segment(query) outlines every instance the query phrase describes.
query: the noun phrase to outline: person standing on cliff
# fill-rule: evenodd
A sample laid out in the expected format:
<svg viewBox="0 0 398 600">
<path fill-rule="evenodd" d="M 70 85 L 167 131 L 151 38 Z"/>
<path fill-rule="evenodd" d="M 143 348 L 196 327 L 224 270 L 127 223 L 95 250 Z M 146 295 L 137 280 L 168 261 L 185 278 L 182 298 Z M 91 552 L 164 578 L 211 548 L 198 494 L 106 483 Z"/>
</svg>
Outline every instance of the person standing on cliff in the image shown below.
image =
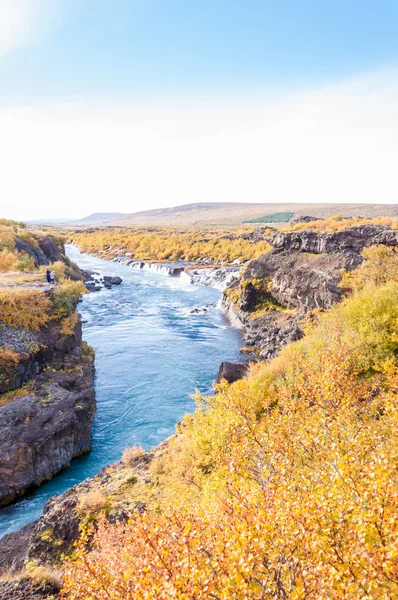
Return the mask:
<svg viewBox="0 0 398 600">
<path fill-rule="evenodd" d="M 50 276 L 50 280 L 52 284 L 55 284 L 57 282 L 56 277 L 56 275 L 54 271 L 51 271 Z"/>
<path fill-rule="evenodd" d="M 51 275 L 50 270 L 51 269 L 47 268 L 46 273 L 46 281 L 49 283 L 51 283 Z"/>
</svg>

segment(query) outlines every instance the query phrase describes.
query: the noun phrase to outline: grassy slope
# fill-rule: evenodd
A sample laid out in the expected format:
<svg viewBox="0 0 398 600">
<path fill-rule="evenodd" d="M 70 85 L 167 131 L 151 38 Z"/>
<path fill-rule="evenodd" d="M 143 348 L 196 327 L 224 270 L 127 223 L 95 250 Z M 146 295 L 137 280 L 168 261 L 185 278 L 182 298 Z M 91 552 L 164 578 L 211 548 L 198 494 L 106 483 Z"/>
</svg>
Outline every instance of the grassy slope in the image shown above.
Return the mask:
<svg viewBox="0 0 398 600">
<path fill-rule="evenodd" d="M 388 216 L 398 216 L 398 204 L 392 205 L 337 204 L 332 204 L 266 203 L 262 204 L 244 203 L 203 203 L 201 204 L 190 204 L 176 207 L 144 211 L 130 214 L 111 222 L 112 224 L 131 225 L 226 225 L 240 224 L 247 219 L 263 217 L 264 215 L 281 212 L 294 212 L 294 218 L 306 215 L 325 218 L 338 214 L 345 216 L 363 216 L 367 217 Z"/>
</svg>

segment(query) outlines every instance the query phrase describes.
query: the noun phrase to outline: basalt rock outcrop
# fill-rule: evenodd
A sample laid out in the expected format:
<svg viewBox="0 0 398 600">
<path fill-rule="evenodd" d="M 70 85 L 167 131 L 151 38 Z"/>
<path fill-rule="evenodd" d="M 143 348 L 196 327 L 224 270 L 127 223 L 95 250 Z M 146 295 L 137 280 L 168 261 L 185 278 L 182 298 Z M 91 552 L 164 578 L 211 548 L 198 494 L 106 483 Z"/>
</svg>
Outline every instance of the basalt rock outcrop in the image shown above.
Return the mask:
<svg viewBox="0 0 398 600">
<path fill-rule="evenodd" d="M 59 597 L 59 587 L 50 583 L 36 583 L 28 578 L 22 578 L 21 580 L 15 581 L 8 581 L 0 582 L 0 596 L 1 600 L 54 600 Z"/>
<path fill-rule="evenodd" d="M 46 236 L 36 235 L 36 244 L 34 245 L 16 235 L 14 238 L 15 247 L 17 251 L 30 256 L 33 260 L 36 267 L 43 265 L 49 265 L 51 262 L 62 261 L 65 255 L 65 250 L 63 245 L 61 242 L 57 243 L 51 236 Z"/>
<path fill-rule="evenodd" d="M 2 378 L 2 391 L 8 391 L 9 395 L 3 396 L 0 408 L 0 504 L 6 504 L 21 496 L 29 487 L 39 485 L 67 466 L 75 456 L 89 451 L 91 447 L 91 427 L 95 411 L 94 387 L 93 383 L 94 371 L 92 351 L 81 341 L 81 323 L 77 323 L 72 333 L 66 336 L 61 334 L 57 325 L 53 322 L 38 332 L 20 329 L 12 331 L 6 326 L 0 327 L 0 338 L 3 346 L 5 338 L 8 342 L 7 347 L 22 353 L 22 358 L 6 378 Z M 10 344 L 13 335 L 14 343 Z"/>
<path fill-rule="evenodd" d="M 309 313 L 316 309 L 329 309 L 335 303 L 341 300 L 345 292 L 340 284 L 343 274 L 361 265 L 363 261 L 361 253 L 366 247 L 380 244 L 392 247 L 398 246 L 398 231 L 382 226 L 360 225 L 348 229 L 331 233 L 319 232 L 310 229 L 302 231 L 279 232 L 270 240 L 273 247 L 271 251 L 248 264 L 241 278 L 231 283 L 224 294 L 221 305 L 223 311 L 233 324 L 245 331 L 245 346 L 256 348 L 261 358 L 266 359 L 274 357 L 286 343 L 299 339 L 303 336 L 304 324 Z"/>
<path fill-rule="evenodd" d="M 82 523 L 98 518 L 101 511 L 110 522 L 125 521 L 135 512 L 141 513 L 146 510 L 143 502 L 134 500 L 134 488 L 137 484 L 142 491 L 142 486 L 151 484 L 148 468 L 153 458 L 159 457 L 168 446 L 167 440 L 155 448 L 132 458 L 128 463 L 121 461 L 102 469 L 95 477 L 89 478 L 60 495 L 50 498 L 46 504 L 42 516 L 35 522 L 27 525 L 21 530 L 4 536 L 0 541 L 0 575 L 6 572 L 17 573 L 24 569 L 25 564 L 30 563 L 41 565 L 59 565 L 64 554 L 70 554 L 73 549 L 73 544 L 79 539 Z M 101 507 L 101 498 L 106 498 L 106 511 L 105 504 Z M 30 597 L 26 595 L 20 597 L 26 600 Z"/>
<path fill-rule="evenodd" d="M 224 378 L 228 383 L 232 383 L 238 380 L 243 378 L 247 374 L 249 367 L 249 363 L 239 362 L 222 362 L 218 371 L 216 379 L 216 383 L 220 383 Z"/>
</svg>

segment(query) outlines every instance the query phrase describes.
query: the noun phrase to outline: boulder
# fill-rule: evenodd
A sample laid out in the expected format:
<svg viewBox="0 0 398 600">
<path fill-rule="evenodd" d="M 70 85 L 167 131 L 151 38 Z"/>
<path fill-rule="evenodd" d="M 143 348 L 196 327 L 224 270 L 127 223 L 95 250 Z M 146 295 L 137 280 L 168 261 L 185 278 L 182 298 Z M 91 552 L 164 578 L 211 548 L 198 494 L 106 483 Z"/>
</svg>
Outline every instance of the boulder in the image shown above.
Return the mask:
<svg viewBox="0 0 398 600">
<path fill-rule="evenodd" d="M 105 276 L 103 277 L 104 281 L 104 285 L 106 285 L 108 283 L 112 285 L 120 285 L 122 282 L 122 278 L 121 278 L 117 276 Z"/>
<path fill-rule="evenodd" d="M 216 379 L 216 383 L 220 383 L 224 378 L 228 383 L 232 383 L 236 381 L 245 377 L 247 373 L 249 367 L 249 363 L 241 362 L 222 362 L 219 368 Z"/>
<path fill-rule="evenodd" d="M 91 292 L 99 291 L 103 288 L 99 285 L 97 285 L 95 281 L 89 281 L 85 282 L 85 284 L 86 288 Z"/>
</svg>

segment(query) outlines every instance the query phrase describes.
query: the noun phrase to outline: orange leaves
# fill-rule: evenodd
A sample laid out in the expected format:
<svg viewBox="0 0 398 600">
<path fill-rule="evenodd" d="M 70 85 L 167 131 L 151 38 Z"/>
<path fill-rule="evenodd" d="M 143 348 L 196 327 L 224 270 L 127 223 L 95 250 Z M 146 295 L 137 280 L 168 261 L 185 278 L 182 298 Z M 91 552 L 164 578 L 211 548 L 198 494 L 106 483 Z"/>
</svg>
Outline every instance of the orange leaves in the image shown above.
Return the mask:
<svg viewBox="0 0 398 600">
<path fill-rule="evenodd" d="M 51 301 L 47 296 L 40 291 L 25 289 L 12 289 L 0 291 L 0 320 L 12 327 L 25 327 L 35 330 L 39 330 L 50 318 Z"/>
<path fill-rule="evenodd" d="M 83 250 L 91 252 L 105 251 L 107 255 L 112 256 L 120 251 L 130 252 L 133 258 L 140 260 L 171 261 L 184 260 L 190 262 L 200 258 L 207 258 L 215 262 L 230 262 L 237 259 L 243 261 L 260 256 L 270 250 L 270 244 L 264 240 L 253 242 L 238 237 L 245 229 L 241 231 L 235 228 L 229 229 L 217 227 L 196 228 L 177 230 L 171 227 L 167 228 L 138 228 L 133 228 L 117 230 L 101 230 L 94 232 L 77 232 L 73 234 L 73 241 L 79 245 Z M 227 238 L 230 233 L 232 239 Z"/>
<path fill-rule="evenodd" d="M 91 551 L 80 545 L 80 558 L 67 564 L 64 589 L 70 600 L 120 598 L 124 600 L 176 598 L 181 600 L 226 599 L 280 600 L 305 599 L 388 599 L 398 597 L 398 376 L 391 334 L 396 324 L 396 288 L 391 284 L 375 290 L 370 300 L 363 291 L 323 317 L 304 339 L 288 348 L 271 364 L 254 367 L 247 378 L 230 386 L 220 385 L 215 396 L 199 402 L 196 413 L 186 418 L 178 434 L 169 441 L 168 448 L 151 466 L 155 502 L 145 515 L 134 516 L 128 524 L 113 526 L 101 520 Z"/>
</svg>

